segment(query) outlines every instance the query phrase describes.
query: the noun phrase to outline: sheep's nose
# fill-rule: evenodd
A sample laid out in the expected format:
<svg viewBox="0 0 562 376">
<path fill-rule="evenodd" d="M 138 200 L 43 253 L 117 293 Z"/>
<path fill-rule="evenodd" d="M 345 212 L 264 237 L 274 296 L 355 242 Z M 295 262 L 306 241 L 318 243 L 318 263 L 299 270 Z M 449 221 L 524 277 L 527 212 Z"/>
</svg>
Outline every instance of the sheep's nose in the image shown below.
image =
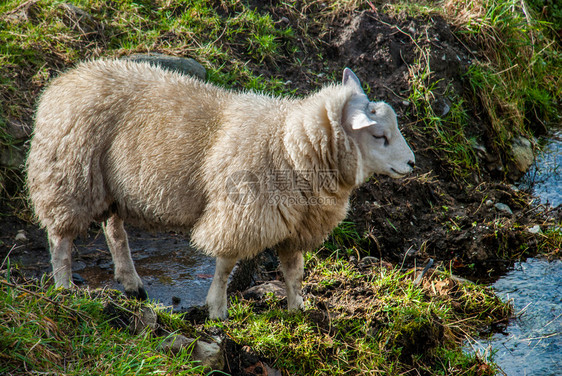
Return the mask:
<svg viewBox="0 0 562 376">
<path fill-rule="evenodd" d="M 415 162 L 411 160 L 406 163 L 411 167 L 412 167 L 412 170 L 415 166 Z"/>
</svg>

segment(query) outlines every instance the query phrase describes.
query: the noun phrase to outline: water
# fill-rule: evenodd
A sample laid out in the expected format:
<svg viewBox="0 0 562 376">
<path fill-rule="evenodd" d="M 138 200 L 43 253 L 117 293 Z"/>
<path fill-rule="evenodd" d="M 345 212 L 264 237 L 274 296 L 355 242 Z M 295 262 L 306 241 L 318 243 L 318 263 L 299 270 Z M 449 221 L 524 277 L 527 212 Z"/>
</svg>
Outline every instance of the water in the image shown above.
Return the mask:
<svg viewBox="0 0 562 376">
<path fill-rule="evenodd" d="M 529 259 L 525 262 L 516 263 L 512 270 L 492 285 L 498 295 L 506 301 L 512 299 L 517 318 L 510 321 L 504 333 L 498 333 L 486 340 L 479 340 L 471 345 L 482 354 L 495 353 L 493 359 L 507 376 L 531 375 L 536 376 L 547 376 L 562 375 L 562 260 L 549 261 L 538 259 Z M 522 182 L 521 188 L 530 188 L 541 203 L 556 207 L 562 203 L 562 129 L 551 135 L 543 150 Z"/>
<path fill-rule="evenodd" d="M 185 237 L 169 233 L 165 234 L 153 234 L 138 230 L 130 230 L 129 235 L 129 243 L 136 270 L 143 281 L 145 289 L 150 299 L 175 309 L 186 309 L 192 306 L 203 305 L 213 277 L 215 262 L 213 258 L 206 256 L 193 248 Z M 76 246 L 78 251 L 73 266 L 73 271 L 81 277 L 87 285 L 93 288 L 105 287 L 123 290 L 122 286 L 113 280 L 113 265 L 104 238 L 101 234 L 87 242 L 76 241 Z"/>
<path fill-rule="evenodd" d="M 549 203 L 552 207 L 556 207 L 562 203 L 562 130 L 558 130 L 549 135 L 548 140 L 545 145 L 543 150 L 537 157 L 535 162 L 522 180 L 521 185 L 522 188 L 531 189 L 535 196 L 539 199 L 541 203 Z"/>
<path fill-rule="evenodd" d="M 562 375 L 562 260 L 549 261 L 538 259 L 529 259 L 525 262 L 517 263 L 512 270 L 492 285 L 498 295 L 505 301 L 512 299 L 517 318 L 510 321 L 509 325 L 506 330 L 507 334 L 498 333 L 486 340 L 479 340 L 472 346 L 482 354 L 490 351 L 490 346 L 495 354 L 492 358 L 508 376 L 518 376 L 522 375 L 545 376 Z"/>
</svg>

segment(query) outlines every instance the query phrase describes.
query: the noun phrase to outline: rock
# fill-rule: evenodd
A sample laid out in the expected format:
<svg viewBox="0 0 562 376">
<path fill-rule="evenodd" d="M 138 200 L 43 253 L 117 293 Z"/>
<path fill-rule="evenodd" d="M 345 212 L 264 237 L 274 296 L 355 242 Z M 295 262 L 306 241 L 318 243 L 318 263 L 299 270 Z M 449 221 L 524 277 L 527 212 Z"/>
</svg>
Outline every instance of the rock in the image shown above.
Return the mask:
<svg viewBox="0 0 562 376">
<path fill-rule="evenodd" d="M 371 256 L 364 256 L 366 257 L 362 257 L 359 263 L 359 266 L 363 268 L 370 267 L 374 265 L 379 264 L 380 260 L 378 258 Z"/>
<path fill-rule="evenodd" d="M 478 157 L 484 160 L 489 161 L 490 157 L 486 148 L 486 147 L 480 144 L 475 141 L 473 141 L 471 145 L 474 150 L 475 150 Z"/>
<path fill-rule="evenodd" d="M 164 339 L 164 341 L 160 344 L 159 348 L 164 351 L 169 351 L 174 354 L 178 354 L 181 350 L 189 347 L 195 340 L 191 338 L 186 337 L 180 334 L 175 334 L 177 335 L 172 335 Z"/>
<path fill-rule="evenodd" d="M 143 306 L 139 316 L 134 316 L 134 317 L 130 325 L 130 331 L 135 334 L 139 334 L 145 331 L 154 331 L 157 326 L 157 315 L 155 311 L 151 308 L 147 306 Z"/>
<path fill-rule="evenodd" d="M 30 22 L 33 24 L 37 24 L 38 17 L 41 11 L 39 4 L 39 0 L 29 0 L 22 3 L 13 10 L 4 14 L 2 18 L 6 21 L 16 23 Z"/>
<path fill-rule="evenodd" d="M 113 262 L 111 261 L 103 261 L 98 264 L 98 267 L 101 269 L 108 270 L 112 270 L 113 268 Z"/>
<path fill-rule="evenodd" d="M 189 58 L 184 58 L 166 55 L 158 53 L 150 53 L 146 54 L 134 54 L 128 57 L 127 58 L 133 61 L 140 62 L 148 62 L 166 69 L 195 77 L 204 80 L 206 77 L 206 71 L 204 67 L 193 59 Z"/>
<path fill-rule="evenodd" d="M 277 297 L 281 299 L 286 296 L 286 292 L 284 284 L 280 281 L 270 281 L 252 287 L 244 291 L 242 295 L 245 299 L 260 300 L 264 298 L 268 293 L 271 293 Z"/>
<path fill-rule="evenodd" d="M 26 140 L 31 136 L 32 132 L 32 127 L 28 124 L 23 122 L 6 119 L 4 120 L 5 124 L 5 132 L 12 136 L 15 140 L 20 141 Z"/>
<path fill-rule="evenodd" d="M 18 231 L 15 237 L 15 241 L 18 242 L 26 242 L 28 239 L 25 233 L 25 230 L 18 230 Z"/>
<path fill-rule="evenodd" d="M 224 353 L 220 345 L 214 342 L 207 342 L 200 340 L 198 340 L 195 346 L 194 350 L 192 354 L 193 360 L 201 362 L 201 365 L 208 367 L 214 370 L 222 370 L 224 367 Z"/>
<path fill-rule="evenodd" d="M 84 270 L 87 266 L 85 262 L 80 260 L 76 261 L 75 260 L 72 264 L 72 270 L 75 271 L 75 272 Z"/>
<path fill-rule="evenodd" d="M 494 206 L 497 210 L 503 213 L 510 215 L 514 214 L 513 213 L 511 209 L 508 205 L 501 203 L 496 203 Z"/>
<path fill-rule="evenodd" d="M 485 205 L 489 207 L 490 207 L 494 204 L 492 200 L 488 199 L 487 201 L 486 199 Z"/>
<path fill-rule="evenodd" d="M 438 98 L 431 104 L 432 108 L 437 116 L 442 117 L 446 116 L 450 111 L 451 107 L 451 102 L 446 98 Z"/>
<path fill-rule="evenodd" d="M 81 285 L 85 283 L 86 282 L 85 280 L 80 274 L 76 273 L 72 273 L 73 282 L 76 284 Z"/>
<path fill-rule="evenodd" d="M 511 147 L 511 151 L 514 164 L 517 169 L 520 173 L 525 173 L 529 168 L 534 161 L 534 157 L 533 148 L 531 142 L 527 138 L 520 136 L 522 137 L 516 137 L 512 139 Z"/>
<path fill-rule="evenodd" d="M 532 234 L 538 234 L 541 230 L 541 229 L 540 225 L 537 225 L 533 226 L 529 228 L 528 227 L 528 232 Z"/>
<path fill-rule="evenodd" d="M 14 146 L 8 147 L 0 145 L 0 165 L 9 168 L 14 168 L 18 169 L 24 166 L 25 162 L 26 154 L 26 149 L 22 146 Z"/>
<path fill-rule="evenodd" d="M 101 25 L 88 13 L 82 9 L 74 5 L 66 3 L 63 3 L 58 6 L 64 10 L 64 14 L 63 23 L 70 28 L 83 34 L 95 34 L 99 33 L 102 29 Z"/>
</svg>

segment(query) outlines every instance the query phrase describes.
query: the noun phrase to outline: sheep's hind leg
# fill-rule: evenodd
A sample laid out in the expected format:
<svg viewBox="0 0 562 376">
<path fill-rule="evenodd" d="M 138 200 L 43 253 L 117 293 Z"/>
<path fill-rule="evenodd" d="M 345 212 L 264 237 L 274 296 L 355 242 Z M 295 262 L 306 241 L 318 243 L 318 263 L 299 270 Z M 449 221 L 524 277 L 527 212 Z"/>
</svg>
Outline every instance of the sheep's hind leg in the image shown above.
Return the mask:
<svg viewBox="0 0 562 376">
<path fill-rule="evenodd" d="M 123 285 L 127 295 L 144 300 L 148 297 L 143 285 L 143 283 L 136 271 L 134 265 L 131 255 L 128 242 L 127 235 L 125 231 L 122 219 L 114 214 L 103 224 L 103 228 L 107 243 L 111 253 L 115 267 L 115 279 Z"/>
<path fill-rule="evenodd" d="M 302 294 L 302 282 L 304 274 L 304 260 L 303 253 L 299 251 L 282 250 L 278 250 L 278 255 L 281 263 L 281 267 L 285 280 L 287 295 L 288 310 L 298 310 L 303 309 L 304 306 Z"/>
<path fill-rule="evenodd" d="M 206 303 L 209 311 L 209 317 L 212 319 L 227 319 L 227 285 L 229 276 L 237 261 L 237 258 L 216 257 L 216 265 L 214 277 L 206 299 Z"/>
<path fill-rule="evenodd" d="M 72 269 L 71 267 L 72 261 L 71 257 L 73 236 L 61 236 L 53 234 L 48 231 L 48 236 L 52 268 L 56 287 L 60 287 L 69 288 L 72 283 Z"/>
</svg>

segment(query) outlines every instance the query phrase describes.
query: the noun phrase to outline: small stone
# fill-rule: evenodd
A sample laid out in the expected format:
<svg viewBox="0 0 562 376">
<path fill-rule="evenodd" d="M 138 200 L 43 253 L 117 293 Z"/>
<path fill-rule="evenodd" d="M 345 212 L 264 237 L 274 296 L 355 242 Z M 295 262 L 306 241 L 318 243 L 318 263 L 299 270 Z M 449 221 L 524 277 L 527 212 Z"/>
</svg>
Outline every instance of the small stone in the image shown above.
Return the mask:
<svg viewBox="0 0 562 376">
<path fill-rule="evenodd" d="M 18 231 L 15 237 L 15 241 L 18 242 L 24 242 L 28 240 L 28 239 L 25 233 L 25 230 L 18 230 Z"/>
<path fill-rule="evenodd" d="M 38 17 L 41 13 L 41 9 L 39 5 L 39 0 L 30 0 L 28 1 L 24 1 L 18 6 L 13 10 L 8 12 L 3 15 L 3 19 L 9 22 L 19 23 L 24 22 L 30 22 L 36 24 Z"/>
<path fill-rule="evenodd" d="M 106 261 L 99 263 L 98 266 L 100 269 L 109 270 L 113 269 L 113 262 L 111 261 Z"/>
<path fill-rule="evenodd" d="M 530 167 L 534 160 L 534 155 L 532 145 L 528 139 L 524 137 L 516 137 L 512 139 L 511 150 L 513 159 L 516 167 L 521 173 L 525 173 Z"/>
<path fill-rule="evenodd" d="M 164 341 L 160 344 L 159 348 L 164 351 L 169 351 L 174 354 L 178 354 L 181 350 L 189 347 L 195 340 L 191 338 L 186 337 L 180 334 L 172 335 L 164 339 Z"/>
<path fill-rule="evenodd" d="M 206 79 L 206 71 L 203 66 L 193 59 L 189 58 L 184 58 L 166 55 L 158 53 L 149 53 L 147 54 L 134 54 L 128 57 L 127 58 L 133 61 L 140 62 L 148 62 L 152 64 L 172 71 L 176 71 L 180 73 L 198 78 L 202 80 Z"/>
<path fill-rule="evenodd" d="M 155 311 L 151 308 L 147 306 L 144 306 L 139 316 L 135 316 L 133 321 L 131 323 L 130 327 L 130 331 L 135 334 L 141 333 L 145 331 L 154 331 L 157 326 L 157 315 Z"/>
<path fill-rule="evenodd" d="M 491 200 L 489 199 L 487 200 L 486 200 L 485 204 L 486 206 L 490 207 L 495 203 Z"/>
<path fill-rule="evenodd" d="M 5 132 L 12 136 L 16 140 L 25 140 L 31 136 L 32 132 L 32 126 L 24 122 L 7 119 L 5 121 L 6 125 Z"/>
<path fill-rule="evenodd" d="M 214 370 L 222 370 L 224 367 L 224 356 L 223 351 L 218 344 L 213 342 L 211 343 L 199 340 L 196 344 L 192 354 L 194 361 L 200 361 L 202 365 L 210 368 Z"/>
<path fill-rule="evenodd" d="M 541 229 L 540 225 L 534 225 L 536 226 L 531 226 L 533 227 L 528 228 L 528 232 L 532 234 L 536 234 L 540 232 L 541 230 Z"/>
<path fill-rule="evenodd" d="M 89 13 L 82 9 L 74 5 L 66 3 L 63 3 L 58 6 L 64 11 L 63 23 L 67 26 L 71 28 L 75 31 L 80 32 L 87 35 L 88 34 L 97 33 L 102 27 Z"/>
<path fill-rule="evenodd" d="M 79 261 L 81 260 L 73 262 L 72 266 L 72 270 L 75 272 L 83 270 L 87 267 L 86 263 L 83 261 Z"/>
<path fill-rule="evenodd" d="M 76 273 L 72 273 L 72 278 L 74 283 L 77 284 L 81 285 L 85 283 L 86 282 L 85 280 L 80 274 Z"/>
<path fill-rule="evenodd" d="M 11 168 L 21 168 L 23 165 L 24 167 L 27 150 L 25 146 L 8 147 L 0 145 L 0 166 Z"/>
<path fill-rule="evenodd" d="M 511 209 L 508 205 L 501 203 L 497 203 L 493 206 L 499 211 L 510 215 L 514 214 L 513 213 Z"/>
<path fill-rule="evenodd" d="M 270 281 L 252 287 L 246 290 L 241 294 L 246 299 L 260 300 L 264 298 L 268 293 L 271 293 L 277 297 L 282 298 L 286 296 L 286 291 L 284 285 L 281 281 Z"/>
</svg>

